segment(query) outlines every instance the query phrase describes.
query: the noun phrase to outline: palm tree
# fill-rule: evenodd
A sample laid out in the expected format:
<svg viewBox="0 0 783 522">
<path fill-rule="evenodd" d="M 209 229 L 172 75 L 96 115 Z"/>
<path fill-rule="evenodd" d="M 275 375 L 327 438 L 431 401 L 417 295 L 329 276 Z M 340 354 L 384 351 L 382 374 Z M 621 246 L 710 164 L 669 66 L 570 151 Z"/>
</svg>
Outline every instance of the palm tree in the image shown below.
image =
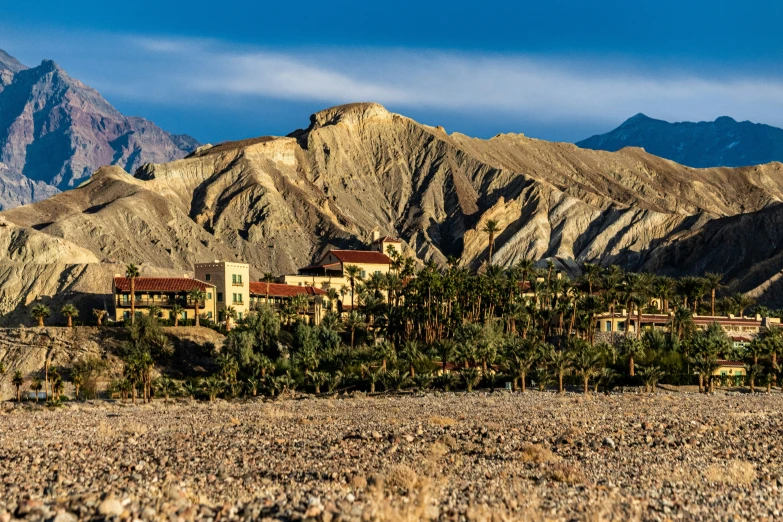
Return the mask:
<svg viewBox="0 0 783 522">
<path fill-rule="evenodd" d="M 230 331 L 232 327 L 232 321 L 236 320 L 238 314 L 234 306 L 230 306 L 225 309 L 226 323 L 226 332 Z"/>
<path fill-rule="evenodd" d="M 707 288 L 710 292 L 711 300 L 711 315 L 715 317 L 715 299 L 717 290 L 723 287 L 722 280 L 723 277 L 722 274 L 714 273 L 705 273 L 704 278 Z"/>
<path fill-rule="evenodd" d="M 70 329 L 73 326 L 72 321 L 72 317 L 78 317 L 79 313 L 77 308 L 72 304 L 69 303 L 64 305 L 61 309 L 61 313 L 66 317 L 67 321 L 67 325 Z"/>
<path fill-rule="evenodd" d="M 585 394 L 589 393 L 589 380 L 598 374 L 600 370 L 602 359 L 600 354 L 595 348 L 591 346 L 584 340 L 575 338 L 574 341 L 582 341 L 571 348 L 575 353 L 573 360 L 573 366 L 577 373 L 583 380 Z"/>
<path fill-rule="evenodd" d="M 42 304 L 37 304 L 32 308 L 31 313 L 32 317 L 38 321 L 38 327 L 43 327 L 45 318 L 50 317 L 51 313 L 49 309 L 46 305 Z"/>
<path fill-rule="evenodd" d="M 30 388 L 31 391 L 35 392 L 35 401 L 37 404 L 40 390 L 43 388 L 43 384 L 40 378 L 36 377 L 31 381 Z"/>
<path fill-rule="evenodd" d="M 275 278 L 271 272 L 267 272 L 263 274 L 263 278 L 266 283 L 266 287 L 265 304 L 269 304 L 269 295 L 270 285 L 271 281 Z"/>
<path fill-rule="evenodd" d="M 746 295 L 741 293 L 736 293 L 730 298 L 733 302 L 735 307 L 738 311 L 738 317 L 744 317 L 744 313 L 747 308 L 754 304 L 754 300 Z"/>
<path fill-rule="evenodd" d="M 73 369 L 72 372 L 71 380 L 74 387 L 75 393 L 75 399 L 78 400 L 79 398 L 80 390 L 84 383 L 84 374 L 80 371 Z"/>
<path fill-rule="evenodd" d="M 24 383 L 24 378 L 22 373 L 19 369 L 15 371 L 12 381 L 12 384 L 16 389 L 17 402 L 21 402 L 21 388 Z"/>
<path fill-rule="evenodd" d="M 496 233 L 500 230 L 498 224 L 497 220 L 488 220 L 485 225 L 482 231 L 488 235 L 488 265 L 492 265 L 492 259 L 494 248 L 495 237 Z"/>
<path fill-rule="evenodd" d="M 93 309 L 93 314 L 96 318 L 97 327 L 98 326 L 102 326 L 102 321 L 104 317 L 105 317 L 107 312 L 103 309 Z"/>
<path fill-rule="evenodd" d="M 414 379 L 415 373 L 414 364 L 419 361 L 422 357 L 418 342 L 410 340 L 405 342 L 398 353 L 398 358 L 409 366 L 410 377 Z"/>
<path fill-rule="evenodd" d="M 571 371 L 573 364 L 572 357 L 570 353 L 563 350 L 556 350 L 552 348 L 548 357 L 548 364 L 558 379 L 558 390 L 560 394 L 564 393 L 564 385 L 563 381 L 565 376 Z"/>
<path fill-rule="evenodd" d="M 628 357 L 629 363 L 629 376 L 634 377 L 635 375 L 635 359 L 640 358 L 644 356 L 644 344 L 639 339 L 629 338 L 624 338 L 620 347 L 622 353 Z"/>
<path fill-rule="evenodd" d="M 195 288 L 190 291 L 188 295 L 188 299 L 193 303 L 194 308 L 195 322 L 195 326 L 198 327 L 200 326 L 200 320 L 199 311 L 200 303 L 206 298 L 205 292 L 199 288 Z"/>
<path fill-rule="evenodd" d="M 448 362 L 454 357 L 457 351 L 456 343 L 453 341 L 448 339 L 444 339 L 439 341 L 436 345 L 437 352 L 439 356 L 441 361 L 442 369 L 445 373 L 447 366 Z"/>
<path fill-rule="evenodd" d="M 657 366 L 651 366 L 639 367 L 639 375 L 645 385 L 645 391 L 650 391 L 654 394 L 658 382 L 662 379 L 665 373 L 662 369 Z"/>
<path fill-rule="evenodd" d="M 130 281 L 131 315 L 131 324 L 135 324 L 135 286 L 136 280 L 140 274 L 139 268 L 133 264 L 129 264 L 126 268 L 126 276 Z"/>
<path fill-rule="evenodd" d="M 361 271 L 359 267 L 355 265 L 347 265 L 344 270 L 345 276 L 349 279 L 351 294 L 351 311 L 354 312 L 354 302 L 355 286 L 356 280 L 360 278 Z"/>
<path fill-rule="evenodd" d="M 466 392 L 472 392 L 475 385 L 479 382 L 481 378 L 481 374 L 477 368 L 464 368 L 460 370 L 460 374 L 465 384 L 466 388 Z"/>
<path fill-rule="evenodd" d="M 179 303 L 174 303 L 171 308 L 170 313 L 170 317 L 173 318 L 175 328 L 178 327 L 180 318 L 185 308 Z"/>
<path fill-rule="evenodd" d="M 596 283 L 600 280 L 601 269 L 599 265 L 594 264 L 585 262 L 582 266 L 583 273 L 582 278 L 588 286 L 589 295 L 593 295 L 593 288 Z"/>
<path fill-rule="evenodd" d="M 225 386 L 224 382 L 219 379 L 214 375 L 204 380 L 202 388 L 209 397 L 209 402 L 214 402 L 215 398 L 224 390 Z"/>
<path fill-rule="evenodd" d="M 354 347 L 355 331 L 366 327 L 365 317 L 352 309 L 353 310 L 349 313 L 344 322 L 345 326 L 351 333 L 351 347 L 353 350 Z"/>
</svg>

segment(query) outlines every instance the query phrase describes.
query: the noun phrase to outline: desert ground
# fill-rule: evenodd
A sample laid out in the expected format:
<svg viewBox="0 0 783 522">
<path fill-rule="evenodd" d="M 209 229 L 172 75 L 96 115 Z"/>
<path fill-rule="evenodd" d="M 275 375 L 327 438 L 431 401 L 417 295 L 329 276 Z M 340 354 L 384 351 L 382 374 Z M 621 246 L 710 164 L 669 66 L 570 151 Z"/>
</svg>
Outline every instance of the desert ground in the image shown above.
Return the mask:
<svg viewBox="0 0 783 522">
<path fill-rule="evenodd" d="M 781 439 L 783 395 L 777 390 L 771 394 L 719 393 L 711 396 L 685 392 L 631 393 L 604 395 L 486 392 L 369 397 L 360 395 L 326 398 L 303 397 L 268 401 L 202 403 L 185 401 L 133 406 L 114 402 L 73 403 L 57 408 L 4 403 L 0 417 L 0 522 L 16 519 L 66 521 L 110 518 L 126 520 L 404 520 L 623 520 L 780 520 L 783 515 Z"/>
</svg>

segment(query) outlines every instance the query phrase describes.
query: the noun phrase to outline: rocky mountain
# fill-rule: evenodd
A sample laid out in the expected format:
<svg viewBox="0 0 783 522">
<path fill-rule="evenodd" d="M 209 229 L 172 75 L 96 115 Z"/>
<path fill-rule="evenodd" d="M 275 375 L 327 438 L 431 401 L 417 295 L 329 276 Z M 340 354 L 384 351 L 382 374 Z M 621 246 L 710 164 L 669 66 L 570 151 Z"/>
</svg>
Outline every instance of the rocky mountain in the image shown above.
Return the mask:
<svg viewBox="0 0 783 522">
<path fill-rule="evenodd" d="M 88 178 L 98 168 L 105 165 L 118 165 L 131 172 L 146 162 L 165 162 L 183 157 L 199 145 L 189 136 L 171 135 L 145 119 L 124 116 L 113 107 L 95 90 L 72 78 L 52 61 L 44 61 L 38 67 L 28 68 L 0 50 L 0 208 L 8 208 L 44 199 L 62 190 L 75 187 Z"/>
<path fill-rule="evenodd" d="M 593 136 L 576 144 L 580 147 L 597 150 L 617 151 L 628 146 L 644 148 L 649 153 L 693 167 L 702 168 L 720 166 L 749 166 L 783 160 L 783 129 L 747 121 L 738 122 L 727 116 L 720 117 L 713 122 L 685 122 L 671 123 L 637 114 L 612 131 L 605 134 Z"/>
<path fill-rule="evenodd" d="M 585 150 L 568 143 L 552 143 L 509 133 L 485 141 L 423 125 L 371 103 L 335 107 L 312 115 L 309 126 L 284 137 L 265 137 L 201 148 L 184 159 L 161 164 L 145 164 L 132 176 L 118 167 L 102 168 L 83 186 L 33 204 L 0 213 L 0 310 L 6 322 L 29 321 L 29 307 L 38 296 L 57 307 L 65 300 L 79 302 L 88 310 L 110 301 L 111 274 L 121 272 L 125 263 L 141 264 L 143 274 L 174 274 L 191 271 L 193 262 L 217 259 L 244 260 L 251 264 L 251 277 L 258 278 L 264 272 L 289 273 L 319 257 L 328 247 L 358 247 L 368 240 L 373 229 L 400 237 L 419 259 L 444 263 L 448 256 L 456 256 L 464 266 L 479 267 L 487 258 L 487 237 L 481 231 L 489 218 L 499 222 L 494 260 L 506 267 L 525 256 L 556 259 L 564 268 L 576 270 L 576 261 L 616 262 L 633 269 L 685 274 L 712 270 L 726 273 L 730 291 L 748 291 L 772 304 L 781 302 L 779 275 L 783 265 L 780 249 L 783 232 L 783 165 L 778 163 L 742 168 L 692 169 L 632 147 L 615 152 Z"/>
</svg>

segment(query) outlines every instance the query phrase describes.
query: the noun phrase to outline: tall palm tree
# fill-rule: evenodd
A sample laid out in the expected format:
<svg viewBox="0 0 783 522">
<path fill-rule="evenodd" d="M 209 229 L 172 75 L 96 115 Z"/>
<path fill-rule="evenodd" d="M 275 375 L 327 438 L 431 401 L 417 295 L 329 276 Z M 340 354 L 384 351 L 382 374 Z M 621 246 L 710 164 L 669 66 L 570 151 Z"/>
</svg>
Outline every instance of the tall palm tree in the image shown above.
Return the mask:
<svg viewBox="0 0 783 522">
<path fill-rule="evenodd" d="M 51 313 L 49 309 L 46 305 L 42 304 L 37 304 L 32 308 L 31 312 L 31 316 L 38 321 L 38 327 L 43 327 L 45 318 L 50 317 Z"/>
<path fill-rule="evenodd" d="M 129 264 L 126 268 L 126 276 L 130 281 L 131 315 L 131 324 L 135 324 L 135 288 L 136 280 L 140 274 L 139 268 L 134 264 Z"/>
<path fill-rule="evenodd" d="M 638 339 L 625 337 L 621 344 L 621 351 L 628 357 L 629 363 L 629 376 L 634 377 L 635 375 L 635 359 L 640 358 L 644 356 L 644 344 Z"/>
<path fill-rule="evenodd" d="M 351 310 L 354 311 L 354 298 L 356 282 L 357 279 L 360 279 L 361 270 L 358 266 L 354 265 L 347 265 L 344 270 L 345 274 L 349 281 L 351 293 Z"/>
<path fill-rule="evenodd" d="M 39 393 L 42 388 L 43 388 L 43 384 L 40 378 L 36 377 L 31 381 L 30 388 L 31 391 L 35 392 L 35 402 L 37 403 L 38 401 Z"/>
<path fill-rule="evenodd" d="M 24 378 L 21 370 L 16 370 L 12 379 L 12 385 L 16 388 L 16 392 L 17 402 L 21 402 L 21 388 L 24 384 Z"/>
<path fill-rule="evenodd" d="M 238 314 L 234 306 L 230 306 L 225 308 L 226 324 L 226 332 L 230 331 L 232 327 L 232 321 L 235 321 L 238 316 Z"/>
<path fill-rule="evenodd" d="M 495 237 L 497 233 L 500 229 L 496 220 L 488 220 L 485 225 L 482 231 L 488 235 L 488 264 L 492 266 L 492 260 L 494 248 Z"/>
<path fill-rule="evenodd" d="M 599 265 L 591 263 L 585 262 L 582 266 L 582 278 L 588 287 L 589 295 L 593 295 L 593 289 L 596 284 L 600 281 L 601 269 Z"/>
<path fill-rule="evenodd" d="M 363 329 L 366 325 L 364 316 L 355 311 L 352 310 L 348 315 L 345 320 L 345 326 L 351 333 L 351 348 L 354 349 L 355 331 L 358 329 Z"/>
<path fill-rule="evenodd" d="M 574 344 L 570 348 L 575 355 L 573 357 L 573 366 L 577 374 L 581 376 L 583 380 L 585 394 L 589 393 L 589 380 L 599 374 L 601 366 L 602 360 L 601 354 L 592 346 L 582 339 L 574 339 Z"/>
<path fill-rule="evenodd" d="M 266 289 L 265 304 L 269 304 L 269 295 L 270 285 L 271 281 L 275 278 L 271 272 L 267 272 L 263 274 L 263 278 L 266 283 Z"/>
<path fill-rule="evenodd" d="M 551 347 L 547 362 L 549 366 L 558 379 L 558 390 L 560 394 L 564 393 L 564 378 L 571 370 L 573 365 L 572 354 L 564 350 L 556 350 Z"/>
<path fill-rule="evenodd" d="M 175 328 L 178 327 L 180 318 L 185 308 L 179 303 L 174 303 L 171 308 L 170 313 L 171 318 L 173 318 Z"/>
<path fill-rule="evenodd" d="M 199 288 L 194 288 L 189 292 L 188 296 L 189 300 L 193 302 L 195 319 L 195 326 L 200 326 L 200 322 L 199 309 L 201 301 L 205 299 L 206 295 L 204 291 Z"/>
<path fill-rule="evenodd" d="M 731 298 L 738 312 L 738 317 L 744 317 L 745 310 L 749 307 L 754 304 L 754 300 L 746 295 L 741 293 L 735 293 Z"/>
<path fill-rule="evenodd" d="M 449 339 L 444 339 L 437 342 L 436 347 L 439 356 L 441 360 L 442 369 L 445 373 L 447 366 L 448 362 L 454 357 L 457 351 L 457 347 L 455 342 Z"/>
<path fill-rule="evenodd" d="M 705 279 L 707 289 L 710 291 L 711 303 L 711 315 L 715 317 L 715 299 L 717 290 L 723 287 L 722 280 L 724 275 L 716 273 L 706 273 L 704 276 L 704 281 Z"/>
<path fill-rule="evenodd" d="M 72 304 L 69 303 L 64 305 L 61 309 L 61 313 L 66 317 L 67 321 L 67 325 L 70 329 L 73 325 L 72 321 L 73 317 L 78 317 L 79 313 L 77 308 Z"/>
</svg>

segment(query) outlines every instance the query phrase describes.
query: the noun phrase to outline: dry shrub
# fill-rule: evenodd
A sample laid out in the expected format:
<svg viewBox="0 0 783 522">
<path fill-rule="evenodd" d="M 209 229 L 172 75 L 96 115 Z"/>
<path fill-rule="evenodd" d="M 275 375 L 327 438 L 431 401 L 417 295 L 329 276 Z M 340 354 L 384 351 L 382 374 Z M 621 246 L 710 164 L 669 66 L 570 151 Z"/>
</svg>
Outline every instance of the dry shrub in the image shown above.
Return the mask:
<svg viewBox="0 0 783 522">
<path fill-rule="evenodd" d="M 123 425 L 123 430 L 125 433 L 138 436 L 139 435 L 146 435 L 149 430 L 148 426 L 140 423 L 131 421 Z"/>
<path fill-rule="evenodd" d="M 456 439 L 452 436 L 448 434 L 444 434 L 437 439 L 436 444 L 444 445 L 447 449 L 452 451 L 458 449 L 458 443 Z"/>
<path fill-rule="evenodd" d="M 454 426 L 457 422 L 455 419 L 448 417 L 437 415 L 433 415 L 428 418 L 428 422 L 433 425 L 445 427 L 446 426 Z"/>
<path fill-rule="evenodd" d="M 557 456 L 553 454 L 550 450 L 542 446 L 530 443 L 525 443 L 520 449 L 520 460 L 524 463 L 534 463 L 536 464 L 554 462 L 558 460 Z"/>
<path fill-rule="evenodd" d="M 577 465 L 559 462 L 552 465 L 548 471 L 547 475 L 551 480 L 571 485 L 585 482 L 584 481 L 584 476 L 581 470 L 576 466 Z"/>
<path fill-rule="evenodd" d="M 723 465 L 715 463 L 709 466 L 705 471 L 704 477 L 708 482 L 717 483 L 721 483 L 738 486 L 748 485 L 755 481 L 757 476 L 756 470 L 750 462 L 738 460 L 731 460 Z"/>
<path fill-rule="evenodd" d="M 391 467 L 383 478 L 384 485 L 389 492 L 396 493 L 407 494 L 415 489 L 419 481 L 418 474 L 411 468 L 403 464 L 398 464 Z"/>
</svg>

